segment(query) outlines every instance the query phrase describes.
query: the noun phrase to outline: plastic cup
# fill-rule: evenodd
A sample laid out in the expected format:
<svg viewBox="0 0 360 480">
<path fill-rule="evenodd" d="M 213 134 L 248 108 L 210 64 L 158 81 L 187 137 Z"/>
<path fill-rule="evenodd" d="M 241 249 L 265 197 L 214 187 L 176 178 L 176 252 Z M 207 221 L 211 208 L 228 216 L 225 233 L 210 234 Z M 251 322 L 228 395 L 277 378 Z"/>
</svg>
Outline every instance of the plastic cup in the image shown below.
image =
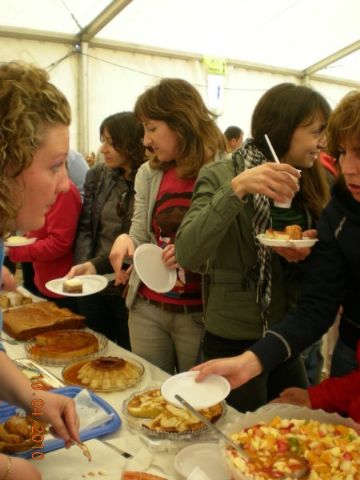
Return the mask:
<svg viewBox="0 0 360 480">
<path fill-rule="evenodd" d="M 292 203 L 292 199 L 287 200 L 289 201 L 281 202 L 274 202 L 274 206 L 280 208 L 290 208 Z"/>
<path fill-rule="evenodd" d="M 292 198 L 290 198 L 286 201 L 282 202 L 274 202 L 274 206 L 280 208 L 291 208 L 292 200 Z M 301 170 L 297 169 L 297 170 L 301 175 Z M 299 180 L 295 179 L 296 184 L 298 181 Z M 294 178 L 296 177 L 294 177 L 291 175 L 292 178 Z"/>
</svg>

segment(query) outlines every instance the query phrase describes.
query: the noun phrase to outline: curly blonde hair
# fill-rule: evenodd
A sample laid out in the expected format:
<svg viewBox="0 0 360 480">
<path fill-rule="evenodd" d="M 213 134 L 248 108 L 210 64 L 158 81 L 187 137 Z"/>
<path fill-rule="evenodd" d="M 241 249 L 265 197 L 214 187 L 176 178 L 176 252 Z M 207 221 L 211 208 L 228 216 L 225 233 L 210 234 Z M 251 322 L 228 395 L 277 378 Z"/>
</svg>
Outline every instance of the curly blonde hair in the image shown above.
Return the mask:
<svg viewBox="0 0 360 480">
<path fill-rule="evenodd" d="M 164 121 L 177 136 L 179 144 L 179 158 L 175 161 L 180 175 L 187 178 L 196 177 L 201 167 L 214 159 L 215 154 L 219 151 L 226 151 L 225 142 L 223 134 L 215 122 L 215 116 L 205 105 L 199 92 L 188 82 L 182 79 L 174 78 L 163 78 L 158 85 L 151 87 L 138 97 L 133 111 L 140 121 L 150 119 Z M 174 162 L 160 163 L 156 156 L 150 158 L 151 168 L 166 169 L 174 165 Z"/>
<path fill-rule="evenodd" d="M 19 206 L 18 202 L 11 193 L 14 184 L 13 180 L 31 165 L 35 151 L 41 146 L 43 134 L 48 126 L 59 124 L 69 125 L 71 120 L 70 106 L 66 98 L 54 85 L 50 83 L 48 73 L 44 70 L 32 65 L 18 62 L 0 63 L 0 116 L 1 120 L 0 137 L 0 236 L 7 232 L 10 222 L 14 222 Z"/>
</svg>

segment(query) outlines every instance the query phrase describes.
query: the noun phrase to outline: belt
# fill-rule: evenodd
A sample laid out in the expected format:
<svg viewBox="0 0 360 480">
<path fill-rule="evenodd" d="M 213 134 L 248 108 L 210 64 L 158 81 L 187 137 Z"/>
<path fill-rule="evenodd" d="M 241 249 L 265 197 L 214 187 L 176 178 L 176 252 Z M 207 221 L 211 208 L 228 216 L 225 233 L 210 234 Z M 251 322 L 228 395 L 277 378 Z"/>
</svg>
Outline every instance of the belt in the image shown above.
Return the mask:
<svg viewBox="0 0 360 480">
<path fill-rule="evenodd" d="M 155 301 L 157 300 L 150 299 L 142 295 L 138 294 L 139 297 L 148 304 L 155 306 L 163 310 L 171 313 L 184 314 L 198 313 L 202 313 L 203 311 L 202 305 L 192 305 L 176 304 L 161 302 Z"/>
</svg>

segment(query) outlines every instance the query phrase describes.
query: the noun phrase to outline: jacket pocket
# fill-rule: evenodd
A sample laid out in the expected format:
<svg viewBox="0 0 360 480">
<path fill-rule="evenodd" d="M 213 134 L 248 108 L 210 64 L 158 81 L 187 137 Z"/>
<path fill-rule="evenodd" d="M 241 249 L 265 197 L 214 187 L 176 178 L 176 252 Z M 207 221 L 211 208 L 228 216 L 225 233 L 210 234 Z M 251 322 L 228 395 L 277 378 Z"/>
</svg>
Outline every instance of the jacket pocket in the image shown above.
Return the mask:
<svg viewBox="0 0 360 480">
<path fill-rule="evenodd" d="M 240 291 L 240 285 L 218 284 L 213 284 L 210 289 L 206 310 L 206 314 L 205 321 L 207 330 L 221 337 L 241 340 L 261 338 L 262 333 L 262 326 L 260 310 L 259 306 L 256 302 L 256 291 Z"/>
</svg>

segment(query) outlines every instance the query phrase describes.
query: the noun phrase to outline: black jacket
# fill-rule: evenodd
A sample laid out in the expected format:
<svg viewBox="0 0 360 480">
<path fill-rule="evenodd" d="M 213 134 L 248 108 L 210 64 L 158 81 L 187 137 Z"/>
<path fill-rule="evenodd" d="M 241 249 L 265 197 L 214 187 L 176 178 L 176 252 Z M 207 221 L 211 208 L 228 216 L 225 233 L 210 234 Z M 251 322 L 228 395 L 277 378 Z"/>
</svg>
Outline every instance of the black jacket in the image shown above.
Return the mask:
<svg viewBox="0 0 360 480">
<path fill-rule="evenodd" d="M 105 255 L 97 255 L 101 214 L 105 204 L 109 201 L 110 193 L 116 190 L 119 202 L 122 200 L 123 205 L 120 213 L 116 203 L 113 209 L 116 220 L 116 227 L 112 233 L 114 241 L 120 233 L 128 233 L 132 217 L 134 192 L 131 184 L 125 180 L 122 169 L 109 169 L 103 164 L 98 164 L 87 172 L 84 188 L 84 198 L 83 207 L 79 223 L 74 256 L 75 264 L 91 261 L 94 265 L 98 273 L 101 274 L 113 272 L 108 256 L 109 252 Z"/>
<path fill-rule="evenodd" d="M 355 350 L 360 331 L 360 203 L 355 201 L 348 191 L 339 183 L 332 188 L 332 199 L 322 213 L 318 225 L 319 242 L 314 246 L 311 254 L 305 264 L 302 291 L 297 306 L 261 340 L 250 348 L 258 357 L 266 370 L 270 369 L 290 356 L 296 355 L 320 338 L 334 322 L 338 309 L 342 305 L 343 313 L 340 323 L 339 335 L 343 342 Z"/>
</svg>

